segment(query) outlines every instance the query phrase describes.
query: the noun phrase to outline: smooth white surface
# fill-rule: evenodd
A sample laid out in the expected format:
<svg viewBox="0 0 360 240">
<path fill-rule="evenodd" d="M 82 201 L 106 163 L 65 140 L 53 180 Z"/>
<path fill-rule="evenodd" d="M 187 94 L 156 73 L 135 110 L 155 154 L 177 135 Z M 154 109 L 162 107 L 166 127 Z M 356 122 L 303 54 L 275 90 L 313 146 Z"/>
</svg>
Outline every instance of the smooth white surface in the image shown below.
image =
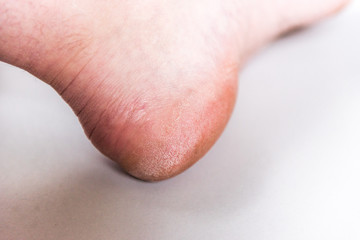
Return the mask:
<svg viewBox="0 0 360 240">
<path fill-rule="evenodd" d="M 358 0 L 341 15 L 314 27 L 283 39 L 265 49 L 250 61 L 241 76 L 238 101 L 234 114 L 226 130 L 219 141 L 201 161 L 183 174 L 170 180 L 154 184 L 138 181 L 125 175 L 112 163 L 95 150 L 86 138 L 76 118 L 70 109 L 51 88 L 23 71 L 0 63 L 0 240 L 73 240 L 117 240 L 121 239 L 158 240 L 196 239 L 299 240 L 339 239 L 360 240 L 360 25 L 360 5 Z"/>
</svg>

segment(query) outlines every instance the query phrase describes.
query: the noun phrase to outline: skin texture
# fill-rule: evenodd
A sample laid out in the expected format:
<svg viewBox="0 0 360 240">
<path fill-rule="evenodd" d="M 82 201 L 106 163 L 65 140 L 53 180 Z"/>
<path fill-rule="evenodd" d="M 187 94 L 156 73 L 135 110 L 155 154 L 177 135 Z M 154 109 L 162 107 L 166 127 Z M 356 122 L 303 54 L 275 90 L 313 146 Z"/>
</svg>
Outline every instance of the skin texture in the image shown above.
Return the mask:
<svg viewBox="0 0 360 240">
<path fill-rule="evenodd" d="M 349 1 L 345 0 L 202 0 L 168 1 L 110 0 L 101 1 L 89 0 L 0 0 L 0 60 L 25 69 L 53 87 L 72 108 L 77 115 L 88 137 L 101 152 L 120 164 L 125 171 L 137 178 L 148 181 L 158 181 L 177 175 L 192 165 L 206 153 L 219 137 L 230 117 L 235 101 L 239 71 L 248 57 L 262 45 L 287 31 L 307 25 L 339 11 Z"/>
</svg>

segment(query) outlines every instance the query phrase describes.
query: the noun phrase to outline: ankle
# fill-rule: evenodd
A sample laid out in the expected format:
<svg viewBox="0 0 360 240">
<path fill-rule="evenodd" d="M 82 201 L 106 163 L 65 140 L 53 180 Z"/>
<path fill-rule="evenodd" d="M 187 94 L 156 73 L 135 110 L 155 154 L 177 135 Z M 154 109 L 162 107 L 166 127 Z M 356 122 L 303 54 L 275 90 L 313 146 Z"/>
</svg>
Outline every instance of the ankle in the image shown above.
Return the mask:
<svg viewBox="0 0 360 240">
<path fill-rule="evenodd" d="M 0 60 L 16 66 L 28 71 L 43 80 L 47 82 L 62 68 L 69 62 L 67 59 L 74 59 L 87 45 L 87 41 L 90 37 L 89 32 L 85 32 L 85 28 L 81 28 L 85 23 L 80 24 L 83 19 L 78 19 L 75 17 L 68 17 L 76 14 L 72 11 L 66 10 L 54 6 L 54 1 L 35 0 L 14 0 L 10 1 L 4 0 L 0 0 Z"/>
</svg>

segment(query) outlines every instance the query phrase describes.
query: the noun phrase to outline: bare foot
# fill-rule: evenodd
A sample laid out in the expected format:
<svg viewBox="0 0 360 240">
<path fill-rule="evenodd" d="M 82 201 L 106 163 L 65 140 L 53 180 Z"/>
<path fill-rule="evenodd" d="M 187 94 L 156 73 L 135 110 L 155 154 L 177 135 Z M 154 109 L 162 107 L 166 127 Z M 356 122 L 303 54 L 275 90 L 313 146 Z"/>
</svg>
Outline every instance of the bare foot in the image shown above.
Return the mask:
<svg viewBox="0 0 360 240">
<path fill-rule="evenodd" d="M 306 25 L 339 11 L 349 0 L 202 0 L 168 1 L 110 0 L 103 1 L 87 0 L 0 0 L 0 60 L 23 68 L 53 86 L 77 114 L 87 135 L 100 151 L 119 163 L 128 173 L 143 180 L 154 181 L 169 178 L 185 170 L 205 154 L 221 134 L 231 114 L 236 96 L 238 72 L 249 55 L 263 44 L 289 29 Z"/>
</svg>

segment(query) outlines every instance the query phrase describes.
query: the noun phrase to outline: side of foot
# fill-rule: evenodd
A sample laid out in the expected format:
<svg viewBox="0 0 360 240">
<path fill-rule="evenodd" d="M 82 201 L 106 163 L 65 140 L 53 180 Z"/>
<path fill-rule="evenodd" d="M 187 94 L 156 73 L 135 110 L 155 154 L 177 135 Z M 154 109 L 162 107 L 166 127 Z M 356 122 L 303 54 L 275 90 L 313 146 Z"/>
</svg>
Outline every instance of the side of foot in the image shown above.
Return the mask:
<svg viewBox="0 0 360 240">
<path fill-rule="evenodd" d="M 11 3 L 5 0 L 0 0 L 0 60 L 22 67 L 51 85 L 70 105 L 78 116 L 88 137 L 100 151 L 119 163 L 129 174 L 144 180 L 153 181 L 165 179 L 181 173 L 204 155 L 219 137 L 231 115 L 236 96 L 238 71 L 248 56 L 261 45 L 283 32 L 293 28 L 311 23 L 340 9 L 348 0 L 289 1 L 285 0 L 271 1 L 264 0 L 248 1 L 221 0 L 173 1 L 114 1 L 99 2 L 87 0 L 68 1 L 59 11 L 58 1 L 15 0 Z M 21 9 L 29 13 L 21 14 Z"/>
</svg>

